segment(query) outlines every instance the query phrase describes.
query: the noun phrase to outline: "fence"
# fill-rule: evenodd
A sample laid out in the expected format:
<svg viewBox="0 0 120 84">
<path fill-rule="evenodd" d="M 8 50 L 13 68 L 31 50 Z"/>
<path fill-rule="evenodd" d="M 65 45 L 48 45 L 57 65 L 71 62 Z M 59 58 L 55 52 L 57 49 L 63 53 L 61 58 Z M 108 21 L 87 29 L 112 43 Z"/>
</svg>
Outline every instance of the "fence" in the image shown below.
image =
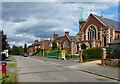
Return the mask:
<svg viewBox="0 0 120 84">
<path fill-rule="evenodd" d="M 48 53 L 44 55 L 47 57 L 58 58 L 60 58 L 60 53 Z"/>
</svg>

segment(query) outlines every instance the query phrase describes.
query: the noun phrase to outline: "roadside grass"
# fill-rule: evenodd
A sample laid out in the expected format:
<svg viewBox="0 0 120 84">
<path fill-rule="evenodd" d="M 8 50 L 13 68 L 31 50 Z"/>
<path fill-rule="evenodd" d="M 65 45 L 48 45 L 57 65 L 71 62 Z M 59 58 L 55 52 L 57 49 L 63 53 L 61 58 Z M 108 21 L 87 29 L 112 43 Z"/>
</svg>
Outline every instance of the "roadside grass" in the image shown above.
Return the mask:
<svg viewBox="0 0 120 84">
<path fill-rule="evenodd" d="M 16 63 L 16 59 L 12 57 L 8 58 L 13 60 L 9 61 L 14 63 L 8 63 L 7 66 L 8 72 L 6 73 L 6 77 L 5 74 L 2 74 L 2 84 L 15 84 L 16 80 L 17 71 L 16 70 L 17 64 Z"/>
<path fill-rule="evenodd" d="M 2 83 L 2 73 L 0 73 L 0 84 Z"/>
<path fill-rule="evenodd" d="M 16 62 L 16 59 L 13 57 L 9 57 L 10 61 L 12 62 Z"/>
<path fill-rule="evenodd" d="M 2 84 L 15 84 L 16 80 L 16 72 L 9 72 L 11 73 L 6 73 L 6 77 L 5 78 L 5 74 L 1 75 L 3 76 L 3 80 Z"/>
<path fill-rule="evenodd" d="M 7 64 L 7 67 L 10 68 L 16 68 L 16 63 L 11 63 Z"/>
</svg>

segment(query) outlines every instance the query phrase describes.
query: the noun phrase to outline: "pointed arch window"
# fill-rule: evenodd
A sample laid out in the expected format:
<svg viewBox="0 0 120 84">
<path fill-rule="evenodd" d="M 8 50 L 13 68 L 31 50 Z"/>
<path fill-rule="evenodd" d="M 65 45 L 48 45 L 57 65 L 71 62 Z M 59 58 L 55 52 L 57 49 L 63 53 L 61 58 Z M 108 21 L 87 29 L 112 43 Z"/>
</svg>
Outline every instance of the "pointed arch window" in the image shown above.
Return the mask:
<svg viewBox="0 0 120 84">
<path fill-rule="evenodd" d="M 96 28 L 94 26 L 90 26 L 88 30 L 88 40 L 91 40 L 95 39 L 96 41 Z"/>
</svg>

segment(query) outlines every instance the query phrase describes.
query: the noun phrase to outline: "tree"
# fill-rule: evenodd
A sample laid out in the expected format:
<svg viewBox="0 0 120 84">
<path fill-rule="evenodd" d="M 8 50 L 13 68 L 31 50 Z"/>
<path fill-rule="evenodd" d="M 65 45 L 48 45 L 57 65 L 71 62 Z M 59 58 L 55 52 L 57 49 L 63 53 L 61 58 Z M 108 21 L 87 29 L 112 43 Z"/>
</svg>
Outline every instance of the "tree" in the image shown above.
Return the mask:
<svg viewBox="0 0 120 84">
<path fill-rule="evenodd" d="M 56 50 L 57 48 L 57 44 L 58 43 L 54 42 L 52 44 L 52 50 Z"/>
<path fill-rule="evenodd" d="M 25 42 L 24 47 L 24 53 L 27 53 L 27 44 Z"/>
<path fill-rule="evenodd" d="M 20 48 L 14 45 L 13 46 L 11 50 L 11 54 L 14 55 L 20 55 L 19 49 Z"/>
<path fill-rule="evenodd" d="M 19 52 L 21 55 L 24 51 L 24 50 L 21 45 L 19 48 Z"/>
<path fill-rule="evenodd" d="M 5 40 L 7 40 L 7 36 L 3 34 L 5 33 L 2 31 L 2 51 L 8 48 L 9 46 L 8 42 Z"/>
</svg>

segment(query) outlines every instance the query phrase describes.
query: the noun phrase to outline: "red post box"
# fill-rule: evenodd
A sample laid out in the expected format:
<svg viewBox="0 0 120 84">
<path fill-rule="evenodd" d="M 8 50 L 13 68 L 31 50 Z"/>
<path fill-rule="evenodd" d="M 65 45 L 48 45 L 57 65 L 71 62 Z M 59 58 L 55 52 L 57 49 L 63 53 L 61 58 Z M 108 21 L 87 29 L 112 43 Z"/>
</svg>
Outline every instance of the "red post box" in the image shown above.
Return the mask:
<svg viewBox="0 0 120 84">
<path fill-rule="evenodd" d="M 2 62 L 1 64 L 2 68 L 1 72 L 2 70 L 2 74 L 6 74 L 6 67 L 7 63 L 6 62 Z"/>
</svg>

